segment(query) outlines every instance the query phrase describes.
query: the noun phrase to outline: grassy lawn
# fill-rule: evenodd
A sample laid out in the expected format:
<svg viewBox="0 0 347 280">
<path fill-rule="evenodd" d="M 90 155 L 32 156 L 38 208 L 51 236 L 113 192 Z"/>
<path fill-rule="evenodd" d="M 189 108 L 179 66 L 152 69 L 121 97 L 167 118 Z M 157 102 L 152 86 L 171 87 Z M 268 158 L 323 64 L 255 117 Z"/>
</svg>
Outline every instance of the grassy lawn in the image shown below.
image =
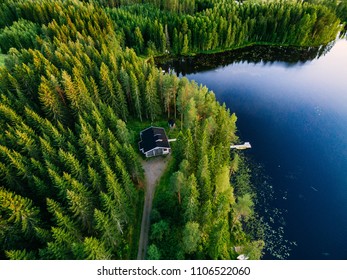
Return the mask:
<svg viewBox="0 0 347 280">
<path fill-rule="evenodd" d="M 4 61 L 7 55 L 3 54 L 0 53 L 0 66 L 3 66 L 4 65 Z"/>
</svg>

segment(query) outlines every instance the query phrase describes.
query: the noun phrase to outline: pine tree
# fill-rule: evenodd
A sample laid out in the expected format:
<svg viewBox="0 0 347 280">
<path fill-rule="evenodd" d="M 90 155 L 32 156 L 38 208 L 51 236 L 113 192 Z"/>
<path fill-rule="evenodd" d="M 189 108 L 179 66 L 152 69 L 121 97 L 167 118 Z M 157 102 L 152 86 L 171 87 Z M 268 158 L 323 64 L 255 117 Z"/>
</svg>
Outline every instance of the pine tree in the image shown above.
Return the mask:
<svg viewBox="0 0 347 280">
<path fill-rule="evenodd" d="M 183 244 L 184 250 L 187 254 L 191 254 L 195 252 L 196 251 L 201 238 L 201 233 L 199 229 L 199 224 L 196 222 L 187 222 L 185 226 L 183 232 Z"/>
<path fill-rule="evenodd" d="M 152 244 L 148 247 L 147 252 L 147 258 L 145 259 L 152 260 L 160 260 L 161 256 L 160 252 L 156 245 Z"/>
<path fill-rule="evenodd" d="M 66 166 L 68 171 L 77 179 L 83 182 L 84 180 L 85 182 L 85 176 L 86 172 L 79 161 L 78 160 L 72 153 L 66 152 L 63 150 L 61 149 L 60 148 L 58 153 L 61 163 L 62 164 Z"/>
<path fill-rule="evenodd" d="M 122 87 L 122 89 L 126 97 L 127 101 L 129 107 L 132 108 L 133 104 L 132 103 L 131 91 L 129 75 L 128 74 L 124 68 L 121 68 L 119 75 L 120 83 Z"/>
<path fill-rule="evenodd" d="M 35 228 L 39 226 L 40 222 L 39 213 L 39 209 L 33 205 L 32 201 L 28 199 L 15 194 L 11 192 L 1 188 L 0 191 L 0 212 L 7 223 L 14 225 L 12 226 L 18 227 L 24 236 L 32 237 L 36 235 Z"/>
<path fill-rule="evenodd" d="M 227 166 L 221 167 L 215 178 L 215 188 L 214 199 L 215 207 L 216 214 L 220 217 L 226 217 L 230 211 L 230 208 L 232 204 L 234 204 L 235 200 L 233 192 L 233 189 L 230 184 L 229 169 Z"/>
<path fill-rule="evenodd" d="M 102 205 L 104 212 L 108 214 L 108 219 L 111 221 L 109 221 L 117 231 L 117 235 L 122 235 L 124 231 L 125 225 L 124 215 L 118 207 L 117 202 L 113 198 L 111 194 L 101 193 L 100 196 L 101 202 L 102 200 Z"/>
<path fill-rule="evenodd" d="M 178 171 L 171 176 L 171 185 L 173 186 L 173 190 L 176 194 L 177 193 L 178 202 L 180 205 L 182 201 L 181 196 L 181 190 L 185 188 L 185 186 L 184 186 L 186 182 L 185 181 L 184 175 L 182 172 Z"/>
<path fill-rule="evenodd" d="M 102 62 L 100 69 L 101 84 L 100 89 L 101 87 L 101 95 L 104 102 L 110 104 L 113 108 L 117 108 L 117 100 L 112 81 L 110 72 L 108 66 L 104 63 Z"/>
<path fill-rule="evenodd" d="M 131 78 L 129 78 L 131 93 L 131 100 L 132 100 L 131 104 L 134 104 L 134 111 L 136 112 L 136 116 L 142 121 L 142 107 L 140 91 L 138 85 L 138 81 L 134 73 L 132 71 L 129 76 Z"/>
<path fill-rule="evenodd" d="M 230 259 L 230 235 L 227 222 L 223 219 L 217 219 L 214 223 L 210 234 L 208 250 L 210 258 L 215 260 L 220 259 Z"/>
<path fill-rule="evenodd" d="M 29 252 L 25 249 L 23 250 L 14 250 L 6 251 L 6 257 L 11 260 L 32 260 L 36 259 L 36 256 L 34 252 L 29 251 Z"/>
<path fill-rule="evenodd" d="M 195 125 L 199 117 L 197 112 L 195 100 L 192 98 L 188 101 L 184 114 L 185 118 L 184 119 L 184 127 L 187 128 L 193 128 Z"/>
<path fill-rule="evenodd" d="M 111 259 L 111 255 L 109 251 L 105 247 L 104 243 L 95 238 L 91 237 L 85 238 L 83 244 L 83 249 L 84 255 L 83 259 L 92 260 L 106 260 Z"/>
<path fill-rule="evenodd" d="M 74 186 L 75 185 L 79 185 L 79 190 L 67 190 L 67 194 L 66 194 L 68 201 L 69 199 L 70 208 L 69 208 L 74 215 L 81 224 L 83 228 L 87 230 L 89 233 L 92 229 L 92 218 L 93 204 L 91 198 L 91 194 L 75 181 L 73 181 Z"/>
<path fill-rule="evenodd" d="M 140 28 L 137 26 L 134 31 L 134 44 L 136 47 L 137 53 L 139 54 L 143 53 L 144 47 L 144 41 Z"/>
<path fill-rule="evenodd" d="M 162 220 L 156 223 L 151 226 L 151 240 L 162 241 L 165 235 L 167 235 L 169 232 L 170 227 L 168 222 L 164 220 Z"/>
<path fill-rule="evenodd" d="M 145 96 L 145 104 L 146 108 L 147 116 L 151 121 L 154 121 L 158 116 L 161 112 L 159 104 L 159 99 L 157 95 L 157 90 L 155 81 L 155 77 L 151 74 L 150 74 L 147 79 L 146 85 Z"/>
<path fill-rule="evenodd" d="M 128 221 L 129 217 L 128 214 L 130 210 L 129 209 L 128 201 L 124 193 L 124 192 L 115 176 L 110 169 L 106 175 L 106 186 L 108 190 L 108 194 L 112 196 L 115 202 L 115 205 L 121 215 L 122 216 L 120 216 L 123 221 Z"/>
<path fill-rule="evenodd" d="M 116 79 L 115 84 L 115 90 L 117 97 L 116 112 L 117 110 L 118 115 L 122 120 L 126 122 L 129 114 L 128 106 L 126 100 L 123 90 L 119 82 Z"/>
<path fill-rule="evenodd" d="M 76 113 L 77 113 L 83 109 L 83 105 L 80 94 L 81 95 L 82 94 L 75 86 L 72 80 L 70 75 L 65 71 L 63 71 L 62 76 L 62 82 L 64 86 L 66 96 L 75 112 Z"/>
<path fill-rule="evenodd" d="M 197 177 L 198 179 L 201 197 L 201 201 L 204 202 L 208 201 L 208 200 L 212 199 L 212 191 L 211 176 L 209 166 L 208 156 L 206 154 L 201 161 L 199 161 Z"/>
<path fill-rule="evenodd" d="M 82 236 L 80 229 L 76 223 L 76 222 L 72 220 L 70 216 L 68 214 L 59 203 L 51 199 L 47 198 L 47 207 L 48 211 L 52 214 L 55 220 L 57 226 L 58 226 L 71 236 L 74 238 L 71 240 L 80 240 Z"/>
<path fill-rule="evenodd" d="M 197 220 L 199 205 L 198 197 L 199 199 L 199 193 L 197 187 L 196 177 L 192 174 L 188 179 L 187 183 L 184 190 L 182 190 L 182 206 L 184 210 L 184 214 L 183 214 L 185 222 L 186 221 L 195 221 Z"/>
<path fill-rule="evenodd" d="M 46 112 L 47 116 L 51 117 L 55 121 L 62 121 L 66 120 L 66 111 L 64 107 L 64 99 L 63 92 L 60 88 L 55 77 L 51 76 L 51 81 L 50 81 L 43 77 L 41 83 L 39 87 L 39 99 L 43 106 L 44 111 Z"/>
<path fill-rule="evenodd" d="M 100 233 L 101 240 L 105 243 L 105 244 L 113 253 L 117 253 L 118 242 L 119 244 L 120 242 L 121 236 L 121 232 L 118 231 L 116 226 L 112 223 L 110 216 L 101 211 L 97 209 L 95 209 L 94 214 L 94 219 L 96 223 L 96 228 Z"/>
<path fill-rule="evenodd" d="M 189 44 L 188 35 L 186 34 L 184 34 L 183 39 L 183 44 L 181 52 L 182 55 L 187 55 L 189 52 Z"/>
<path fill-rule="evenodd" d="M 48 242 L 46 247 L 40 251 L 40 257 L 43 259 L 62 260 L 73 259 L 77 259 L 73 252 L 73 243 L 76 247 L 77 240 L 67 232 L 59 227 L 54 227 L 51 229 L 53 241 Z"/>
<path fill-rule="evenodd" d="M 254 205 L 250 194 L 248 193 L 240 197 L 239 197 L 236 204 L 234 204 L 233 209 L 233 216 L 234 216 L 233 220 L 233 224 L 235 224 L 235 222 L 242 218 L 248 218 L 253 212 L 253 205 Z"/>
</svg>

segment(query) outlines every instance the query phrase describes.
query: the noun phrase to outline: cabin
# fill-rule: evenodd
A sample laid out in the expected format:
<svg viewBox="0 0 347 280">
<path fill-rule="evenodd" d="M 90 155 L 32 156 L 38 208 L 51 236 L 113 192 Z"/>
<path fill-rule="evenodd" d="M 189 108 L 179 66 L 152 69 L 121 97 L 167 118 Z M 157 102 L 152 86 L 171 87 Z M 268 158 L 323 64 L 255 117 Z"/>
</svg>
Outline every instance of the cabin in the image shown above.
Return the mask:
<svg viewBox="0 0 347 280">
<path fill-rule="evenodd" d="M 139 150 L 147 157 L 151 157 L 170 154 L 169 153 L 171 152 L 171 148 L 167 137 L 164 128 L 156 127 L 152 126 L 140 132 L 141 141 L 139 143 Z"/>
</svg>

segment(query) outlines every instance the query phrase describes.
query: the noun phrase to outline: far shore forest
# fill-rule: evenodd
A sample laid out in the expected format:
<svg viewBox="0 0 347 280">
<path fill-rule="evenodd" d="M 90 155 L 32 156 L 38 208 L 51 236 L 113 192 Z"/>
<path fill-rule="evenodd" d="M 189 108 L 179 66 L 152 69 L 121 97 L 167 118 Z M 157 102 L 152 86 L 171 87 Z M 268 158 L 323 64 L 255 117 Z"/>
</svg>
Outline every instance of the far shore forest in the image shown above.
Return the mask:
<svg viewBox="0 0 347 280">
<path fill-rule="evenodd" d="M 204 86 L 169 73 L 163 73 L 154 63 L 154 57 L 190 55 L 226 51 L 257 44 L 297 47 L 314 47 L 328 44 L 346 31 L 347 1 L 313 0 L 302 1 L 260 0 L 229 1 L 225 0 L 92 0 L 88 1 L 68 0 L 2 0 L 0 6 L 0 259 L 48 259 L 57 260 L 86 259 L 136 259 L 141 225 L 144 194 L 144 173 L 140 162 L 144 159 L 138 149 L 139 131 L 148 125 L 162 125 L 178 140 L 172 144 L 172 155 L 167 169 L 160 181 L 154 199 L 146 259 L 234 259 L 242 253 L 250 259 L 261 259 L 266 249 L 266 235 L 260 218 L 255 209 L 256 187 L 252 183 L 252 173 L 242 152 L 230 151 L 230 144 L 240 142 L 237 136 L 236 115 L 217 102 L 213 92 Z M 176 121 L 176 128 L 170 131 L 167 125 L 169 118 Z"/>
</svg>

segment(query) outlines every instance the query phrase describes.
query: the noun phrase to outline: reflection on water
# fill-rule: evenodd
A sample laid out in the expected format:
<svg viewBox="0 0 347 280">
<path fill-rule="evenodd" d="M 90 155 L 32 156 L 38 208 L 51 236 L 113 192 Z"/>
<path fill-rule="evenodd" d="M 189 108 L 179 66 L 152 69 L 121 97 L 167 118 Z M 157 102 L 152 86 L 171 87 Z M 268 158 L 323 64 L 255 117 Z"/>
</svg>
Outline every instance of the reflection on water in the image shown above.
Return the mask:
<svg viewBox="0 0 347 280">
<path fill-rule="evenodd" d="M 276 258 L 283 256 L 289 259 L 347 259 L 347 247 L 346 243 L 347 229 L 347 67 L 347 40 L 340 40 L 326 48 L 293 50 L 286 48 L 255 47 L 224 54 L 185 59 L 186 63 L 169 61 L 165 65 L 179 73 L 187 74 L 188 78 L 206 85 L 215 92 L 217 100 L 226 104 L 238 117 L 238 128 L 241 139 L 252 142 L 252 149 L 246 152 L 256 166 L 261 166 L 263 176 L 256 176 L 255 184 L 258 189 L 262 214 L 268 225 L 268 249 L 265 258 Z"/>
<path fill-rule="evenodd" d="M 243 62 L 250 63 L 259 63 L 261 62 L 266 64 L 281 61 L 288 67 L 289 67 L 298 63 L 304 63 L 320 57 L 328 52 L 332 47 L 334 43 L 328 44 L 330 45 L 319 47 L 314 47 L 297 48 L 269 46 L 251 46 L 241 49 L 221 53 L 211 54 L 200 54 L 193 57 L 182 57 L 178 59 L 176 58 L 162 57 L 156 59 L 156 64 L 164 70 L 168 72 L 173 69 L 178 75 L 186 75 L 199 72 L 206 71 L 235 63 Z"/>
</svg>

